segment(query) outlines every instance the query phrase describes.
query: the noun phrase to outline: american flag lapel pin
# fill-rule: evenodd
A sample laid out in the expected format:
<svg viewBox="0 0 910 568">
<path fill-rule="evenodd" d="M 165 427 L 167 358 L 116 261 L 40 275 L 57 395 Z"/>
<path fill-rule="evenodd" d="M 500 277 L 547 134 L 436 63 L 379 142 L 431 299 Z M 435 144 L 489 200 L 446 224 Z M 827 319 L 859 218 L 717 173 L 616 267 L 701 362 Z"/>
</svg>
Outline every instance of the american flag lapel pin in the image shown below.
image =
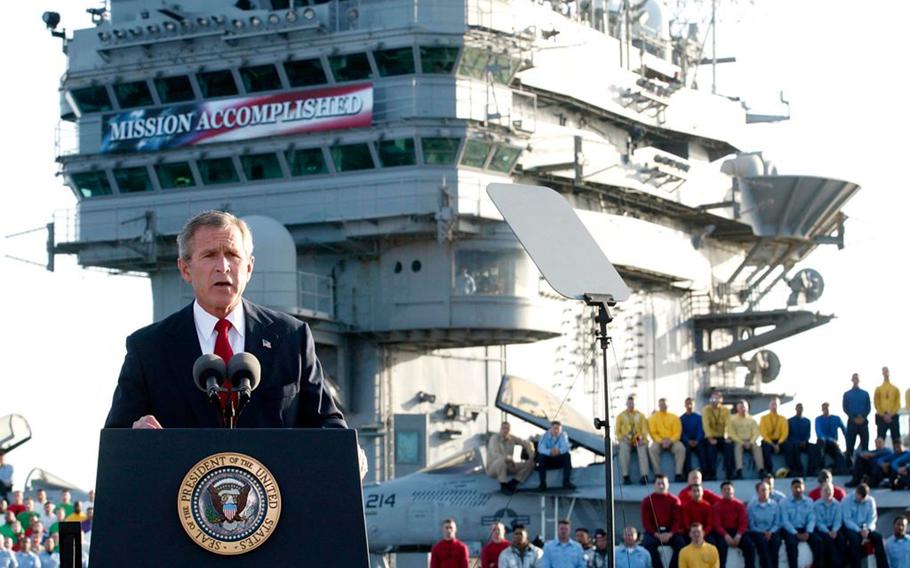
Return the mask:
<svg viewBox="0 0 910 568">
<path fill-rule="evenodd" d="M 267 349 L 271 349 L 272 347 L 271 342 L 265 339 L 262 339 L 262 347 L 266 348 Z"/>
</svg>

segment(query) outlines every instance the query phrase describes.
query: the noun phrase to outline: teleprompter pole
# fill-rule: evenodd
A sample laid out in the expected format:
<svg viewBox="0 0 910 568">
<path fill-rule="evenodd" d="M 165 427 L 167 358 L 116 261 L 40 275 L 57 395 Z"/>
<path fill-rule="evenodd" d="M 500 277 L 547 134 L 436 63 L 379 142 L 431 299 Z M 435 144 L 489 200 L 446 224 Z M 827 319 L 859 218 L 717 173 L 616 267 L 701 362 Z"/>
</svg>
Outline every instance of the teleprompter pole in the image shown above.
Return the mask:
<svg viewBox="0 0 910 568">
<path fill-rule="evenodd" d="M 600 297 L 586 294 L 584 298 L 587 305 L 595 307 L 597 311 L 594 321 L 598 326 L 596 334 L 599 345 L 602 352 L 603 375 L 604 411 L 604 420 L 595 417 L 594 422 L 595 428 L 604 430 L 605 506 L 605 521 L 607 536 L 607 553 L 611 563 L 615 557 L 615 524 L 613 486 L 612 441 L 610 426 L 610 393 L 609 389 L 607 353 L 611 339 L 607 332 L 607 324 L 613 320 L 608 309 L 616 304 L 611 297 Z"/>
</svg>

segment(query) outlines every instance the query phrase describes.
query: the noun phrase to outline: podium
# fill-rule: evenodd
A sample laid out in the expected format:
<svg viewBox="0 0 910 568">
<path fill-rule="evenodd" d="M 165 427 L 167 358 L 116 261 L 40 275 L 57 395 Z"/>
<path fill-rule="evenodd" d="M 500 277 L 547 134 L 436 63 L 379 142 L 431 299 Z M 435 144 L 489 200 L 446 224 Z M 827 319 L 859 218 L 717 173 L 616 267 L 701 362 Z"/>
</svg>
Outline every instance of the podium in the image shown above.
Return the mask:
<svg viewBox="0 0 910 568">
<path fill-rule="evenodd" d="M 177 429 L 151 430 L 105 429 L 101 433 L 90 563 L 92 568 L 127 566 L 328 566 L 369 567 L 369 562 L 355 431 L 340 429 Z"/>
</svg>

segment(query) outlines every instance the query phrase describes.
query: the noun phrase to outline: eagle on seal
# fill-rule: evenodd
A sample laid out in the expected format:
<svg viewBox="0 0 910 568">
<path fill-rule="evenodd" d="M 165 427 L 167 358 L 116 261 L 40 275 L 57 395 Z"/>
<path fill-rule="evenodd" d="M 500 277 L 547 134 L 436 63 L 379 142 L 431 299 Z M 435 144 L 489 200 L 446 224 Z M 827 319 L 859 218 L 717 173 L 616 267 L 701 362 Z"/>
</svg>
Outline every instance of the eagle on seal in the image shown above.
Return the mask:
<svg viewBox="0 0 910 568">
<path fill-rule="evenodd" d="M 247 485 L 242 488 L 236 498 L 236 502 L 234 495 L 229 493 L 223 496 L 212 486 L 207 487 L 211 503 L 219 517 L 213 520 L 216 525 L 225 522 L 237 522 L 246 520 L 241 514 L 246 507 L 248 497 L 251 487 Z"/>
</svg>

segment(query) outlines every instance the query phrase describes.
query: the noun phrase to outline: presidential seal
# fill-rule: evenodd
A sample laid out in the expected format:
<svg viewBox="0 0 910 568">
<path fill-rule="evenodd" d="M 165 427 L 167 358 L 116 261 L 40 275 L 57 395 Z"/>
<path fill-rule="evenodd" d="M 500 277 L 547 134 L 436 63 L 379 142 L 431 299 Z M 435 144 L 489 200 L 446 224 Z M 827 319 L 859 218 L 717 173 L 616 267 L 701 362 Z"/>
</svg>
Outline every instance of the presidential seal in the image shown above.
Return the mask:
<svg viewBox="0 0 910 568">
<path fill-rule="evenodd" d="M 246 553 L 258 547 L 268 539 L 275 530 L 281 511 L 281 495 L 276 481 L 269 470 L 256 459 L 240 453 L 226 452 L 210 456 L 198 462 L 185 476 L 180 486 L 177 505 L 179 519 L 185 531 L 196 544 L 214 553 L 222 555 L 234 555 Z"/>
</svg>

